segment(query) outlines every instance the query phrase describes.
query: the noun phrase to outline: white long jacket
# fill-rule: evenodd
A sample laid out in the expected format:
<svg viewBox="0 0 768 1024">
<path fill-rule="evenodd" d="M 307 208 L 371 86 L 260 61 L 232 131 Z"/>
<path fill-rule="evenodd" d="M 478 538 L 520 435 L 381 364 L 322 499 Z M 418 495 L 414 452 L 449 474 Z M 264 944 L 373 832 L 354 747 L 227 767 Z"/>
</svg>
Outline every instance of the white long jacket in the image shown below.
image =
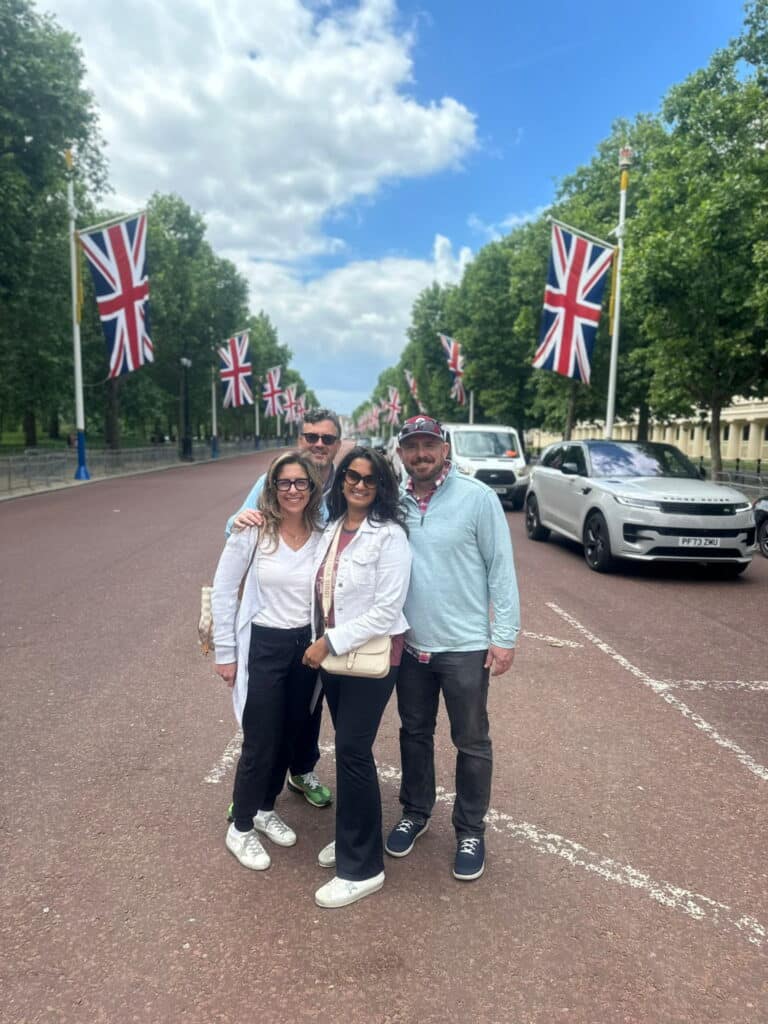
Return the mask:
<svg viewBox="0 0 768 1024">
<path fill-rule="evenodd" d="M 398 524 L 390 522 L 381 524 L 365 520 L 340 555 L 333 596 L 334 618 L 335 625 L 326 633 L 336 654 L 343 654 L 376 636 L 397 635 L 408 630 L 408 623 L 402 611 L 409 585 L 411 565 L 411 551 L 406 534 Z M 315 554 L 313 578 L 315 578 L 339 525 L 338 520 L 326 526 Z M 322 618 L 317 592 L 313 586 L 312 599 L 312 621 L 314 629 Z"/>
<path fill-rule="evenodd" d="M 240 531 L 233 531 L 228 538 L 218 564 L 213 584 L 212 602 L 215 654 L 217 664 L 237 662 L 236 678 L 233 693 L 233 706 L 237 722 L 241 723 L 248 690 L 248 663 L 252 621 L 264 606 L 265 600 L 258 583 L 258 560 L 265 555 L 258 545 L 259 528 L 251 527 Z M 238 603 L 238 589 L 253 554 L 253 560 L 245 581 L 242 600 Z M 317 547 L 322 535 L 314 531 L 307 543 Z"/>
</svg>

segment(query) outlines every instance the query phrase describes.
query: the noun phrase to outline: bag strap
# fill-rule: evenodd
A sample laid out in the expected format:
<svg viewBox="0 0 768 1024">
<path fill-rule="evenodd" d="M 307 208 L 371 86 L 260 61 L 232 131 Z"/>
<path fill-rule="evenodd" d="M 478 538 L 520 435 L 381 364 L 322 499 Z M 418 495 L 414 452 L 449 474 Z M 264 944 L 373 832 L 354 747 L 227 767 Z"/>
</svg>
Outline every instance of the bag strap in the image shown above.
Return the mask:
<svg viewBox="0 0 768 1024">
<path fill-rule="evenodd" d="M 253 564 L 257 548 L 260 541 L 260 532 L 257 532 L 256 540 L 252 549 L 248 564 L 242 577 L 238 589 L 238 601 L 242 601 L 243 594 L 246 580 Z"/>
<path fill-rule="evenodd" d="M 322 594 L 322 605 L 323 625 L 327 628 L 329 614 L 332 603 L 332 597 L 335 569 L 336 556 L 340 540 L 343 518 L 339 524 L 326 556 L 324 567 Z"/>
</svg>

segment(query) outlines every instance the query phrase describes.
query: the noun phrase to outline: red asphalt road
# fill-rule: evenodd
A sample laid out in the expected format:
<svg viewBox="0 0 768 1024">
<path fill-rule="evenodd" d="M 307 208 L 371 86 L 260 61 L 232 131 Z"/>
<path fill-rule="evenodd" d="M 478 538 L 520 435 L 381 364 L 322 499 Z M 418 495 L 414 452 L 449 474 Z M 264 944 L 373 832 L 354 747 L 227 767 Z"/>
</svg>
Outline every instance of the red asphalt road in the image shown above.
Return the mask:
<svg viewBox="0 0 768 1024">
<path fill-rule="evenodd" d="M 511 673 L 492 682 L 490 706 L 496 760 L 486 874 L 471 885 L 453 880 L 450 800 L 439 800 L 431 827 L 408 859 L 388 861 L 384 891 L 350 908 L 325 912 L 314 905 L 313 891 L 329 877 L 314 860 L 333 833 L 333 815 L 286 794 L 279 808 L 300 835 L 295 849 L 273 849 L 273 868 L 261 874 L 242 869 L 223 846 L 232 767 L 217 785 L 206 781 L 235 732 L 229 694 L 195 646 L 199 587 L 211 578 L 223 540 L 223 523 L 270 457 L 266 454 L 108 481 L 2 503 L 0 614 L 4 681 L 0 729 L 3 769 L 0 1018 L 3 1022 L 281 1022 L 545 1024 L 768 1022 L 768 872 L 765 849 L 768 783 L 767 561 L 759 558 L 739 581 L 717 582 L 691 571 L 634 569 L 609 577 L 590 573 L 575 545 L 530 543 L 520 514 L 510 513 L 526 631 Z M 397 819 L 397 713 L 391 702 L 377 744 L 386 824 Z M 453 790 L 453 756 L 443 712 L 437 744 L 438 781 Z M 320 775 L 333 782 L 332 753 L 324 752 Z M 322 741 L 333 742 L 327 720 Z"/>
</svg>

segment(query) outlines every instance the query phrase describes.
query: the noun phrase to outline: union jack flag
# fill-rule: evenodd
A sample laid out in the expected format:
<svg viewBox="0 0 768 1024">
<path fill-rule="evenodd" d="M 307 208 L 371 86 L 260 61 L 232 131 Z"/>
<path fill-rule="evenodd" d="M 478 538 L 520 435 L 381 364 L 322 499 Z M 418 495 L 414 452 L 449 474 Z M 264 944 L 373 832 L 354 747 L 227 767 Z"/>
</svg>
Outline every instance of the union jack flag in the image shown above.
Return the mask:
<svg viewBox="0 0 768 1024">
<path fill-rule="evenodd" d="M 390 385 L 389 390 L 389 395 L 388 400 L 382 404 L 382 411 L 387 410 L 386 422 L 390 424 L 395 425 L 399 423 L 399 419 L 402 409 L 399 394 L 399 389 Z"/>
<path fill-rule="evenodd" d="M 286 386 L 283 392 L 282 400 L 285 419 L 286 423 L 298 422 L 297 412 L 296 385 Z"/>
<path fill-rule="evenodd" d="M 404 374 L 410 393 L 417 405 L 419 412 L 425 413 L 426 411 L 424 406 L 419 397 L 418 384 L 412 371 L 404 368 Z"/>
<path fill-rule="evenodd" d="M 552 244 L 547 283 L 545 290 L 542 326 L 537 350 L 533 362 L 535 368 L 546 369 L 590 384 L 591 361 L 607 275 L 615 250 L 610 246 L 599 245 L 553 222 L 552 229 Z"/>
<path fill-rule="evenodd" d="M 299 423 L 302 422 L 308 410 L 306 404 L 306 395 L 301 395 L 296 398 L 295 418 L 295 422 Z"/>
<path fill-rule="evenodd" d="M 461 352 L 461 346 L 459 342 L 452 338 L 443 334 L 437 334 L 442 346 L 448 362 L 448 369 L 454 375 L 450 395 L 460 405 L 466 405 L 466 395 L 463 382 L 464 366 L 464 358 Z"/>
<path fill-rule="evenodd" d="M 87 230 L 78 233 L 81 245 L 89 262 L 95 289 L 99 314 L 107 343 L 109 362 L 108 378 L 115 378 L 154 361 L 153 345 L 150 336 L 149 313 L 149 289 L 146 262 L 146 214 L 142 213 L 103 229 Z"/>
<path fill-rule="evenodd" d="M 263 388 L 263 398 L 265 402 L 265 416 L 278 416 L 282 413 L 281 397 L 283 393 L 280 387 L 281 366 L 276 366 L 267 371 L 266 378 Z"/>
<path fill-rule="evenodd" d="M 248 331 L 230 337 L 224 346 L 217 349 L 221 359 L 220 377 L 224 387 L 223 408 L 239 407 L 245 404 L 251 405 L 255 402 L 251 386 L 252 365 L 248 357 Z"/>
</svg>

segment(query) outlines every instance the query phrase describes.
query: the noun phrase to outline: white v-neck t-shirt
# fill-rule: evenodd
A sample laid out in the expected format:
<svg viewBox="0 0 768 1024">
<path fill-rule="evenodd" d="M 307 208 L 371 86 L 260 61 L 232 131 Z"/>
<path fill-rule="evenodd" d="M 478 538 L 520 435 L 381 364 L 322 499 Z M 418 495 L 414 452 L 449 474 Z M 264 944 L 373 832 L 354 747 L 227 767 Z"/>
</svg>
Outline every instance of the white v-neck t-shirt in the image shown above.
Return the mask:
<svg viewBox="0 0 768 1024">
<path fill-rule="evenodd" d="M 311 618 L 311 607 L 312 569 L 315 551 L 322 534 L 314 530 L 306 543 L 299 549 L 295 551 L 280 538 L 276 549 L 268 553 L 260 552 L 256 561 L 259 588 L 263 598 L 263 605 L 253 621 L 256 625 L 280 629 L 287 629 L 308 626 Z"/>
</svg>

